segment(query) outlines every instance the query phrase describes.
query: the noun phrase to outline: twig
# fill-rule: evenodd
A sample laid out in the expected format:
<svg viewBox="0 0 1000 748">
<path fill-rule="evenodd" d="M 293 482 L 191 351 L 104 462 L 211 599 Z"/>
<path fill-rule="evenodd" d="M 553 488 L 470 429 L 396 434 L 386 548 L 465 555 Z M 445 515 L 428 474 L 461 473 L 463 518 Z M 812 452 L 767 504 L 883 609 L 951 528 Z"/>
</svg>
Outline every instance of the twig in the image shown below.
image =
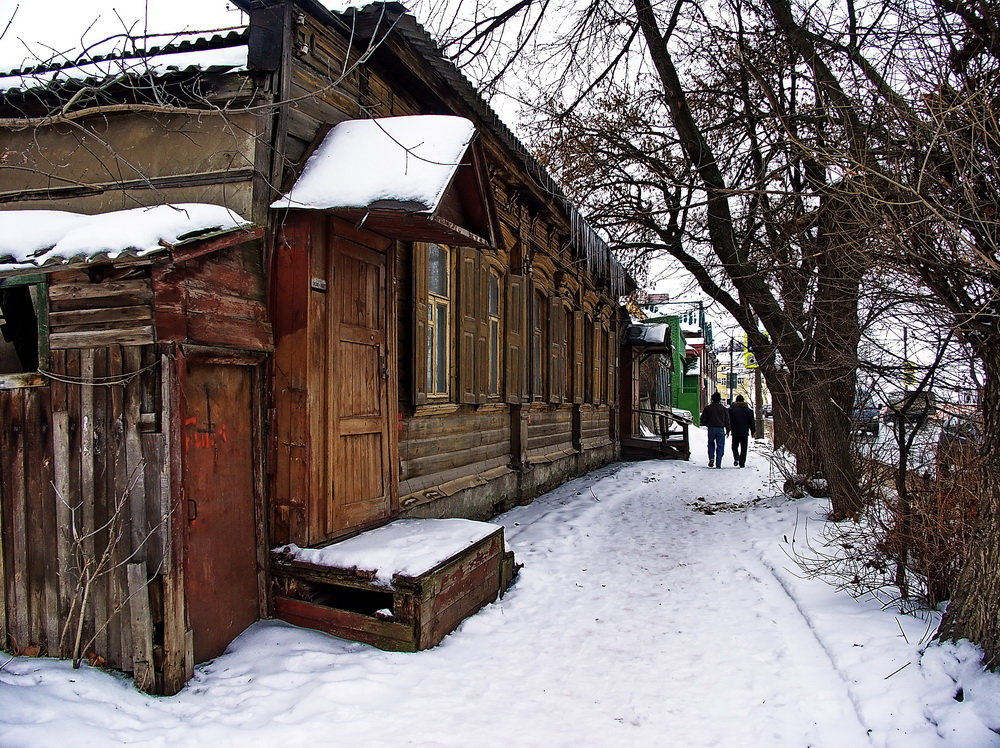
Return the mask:
<svg viewBox="0 0 1000 748">
<path fill-rule="evenodd" d="M 912 663 L 908 662 L 902 666 L 885 677 L 884 680 L 886 680 L 890 678 L 904 669 Z"/>
</svg>

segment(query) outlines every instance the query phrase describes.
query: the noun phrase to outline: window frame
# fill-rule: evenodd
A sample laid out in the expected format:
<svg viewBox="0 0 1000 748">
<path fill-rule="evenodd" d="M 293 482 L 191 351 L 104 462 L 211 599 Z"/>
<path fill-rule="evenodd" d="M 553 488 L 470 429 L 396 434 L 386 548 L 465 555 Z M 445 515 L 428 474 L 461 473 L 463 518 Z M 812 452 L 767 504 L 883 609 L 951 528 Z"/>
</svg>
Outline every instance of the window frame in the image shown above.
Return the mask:
<svg viewBox="0 0 1000 748">
<path fill-rule="evenodd" d="M 426 265 L 423 270 L 426 278 L 427 329 L 426 336 L 426 395 L 428 399 L 438 401 L 450 399 L 452 388 L 451 375 L 453 326 L 452 317 L 454 290 L 454 275 L 452 266 L 453 252 L 450 246 L 430 241 L 426 246 Z M 442 250 L 445 286 L 443 295 L 432 289 L 431 279 L 433 246 Z M 442 337 L 439 322 L 444 319 L 445 327 Z M 443 388 L 437 388 L 443 384 Z"/>
<path fill-rule="evenodd" d="M 503 344 L 505 326 L 504 321 L 504 290 L 503 275 L 499 269 L 490 263 L 486 267 L 486 288 L 485 311 L 486 337 L 486 379 L 485 394 L 489 400 L 500 400 L 504 391 L 504 367 Z M 495 289 L 495 309 L 493 306 Z"/>
<path fill-rule="evenodd" d="M 0 389 L 12 389 L 47 385 L 48 380 L 44 373 L 48 369 L 50 356 L 49 337 L 49 307 L 48 292 L 49 278 L 47 274 L 34 273 L 30 274 L 0 278 L 0 288 L 28 287 L 30 292 L 32 288 L 37 289 L 33 305 L 36 318 L 37 368 L 29 371 L 6 373 L 0 373 Z"/>
</svg>

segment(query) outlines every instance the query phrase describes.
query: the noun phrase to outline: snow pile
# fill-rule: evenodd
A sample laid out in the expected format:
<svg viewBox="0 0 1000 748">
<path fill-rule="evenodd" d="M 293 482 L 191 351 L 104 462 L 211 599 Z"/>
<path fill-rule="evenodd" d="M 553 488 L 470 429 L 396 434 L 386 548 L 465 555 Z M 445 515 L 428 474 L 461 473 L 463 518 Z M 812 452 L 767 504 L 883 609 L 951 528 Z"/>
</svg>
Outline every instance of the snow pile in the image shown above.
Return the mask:
<svg viewBox="0 0 1000 748">
<path fill-rule="evenodd" d="M 126 253 L 138 256 L 163 251 L 165 247 L 202 233 L 230 230 L 249 225 L 247 221 L 226 207 L 208 204 L 184 203 L 137 208 L 94 215 L 85 215 L 59 211 L 0 211 L 0 271 L 22 270 L 72 262 L 88 262 L 100 259 L 112 260 Z"/>
<path fill-rule="evenodd" d="M 559 748 L 599 746 L 714 748 L 997 748 L 1000 744 L 1000 675 L 983 673 L 970 645 L 926 646 L 938 618 L 903 616 L 872 600 L 856 600 L 819 580 L 804 578 L 787 553 L 796 534 L 807 530 L 818 542 L 828 504 L 818 498 L 793 501 L 773 496 L 777 475 L 754 443 L 745 469 L 707 469 L 705 429 L 692 429 L 693 461 L 620 464 L 596 470 L 496 519 L 524 568 L 506 597 L 474 614 L 436 648 L 415 654 L 386 652 L 271 620 L 252 625 L 223 656 L 197 667 L 193 681 L 175 698 L 146 697 L 113 674 L 44 659 L 0 657 L 0 744 L 22 747 L 61 745 L 229 746 L 274 745 L 309 748 L 333 743 L 360 748 L 394 745 Z"/>
<path fill-rule="evenodd" d="M 337 208 L 402 207 L 412 212 L 434 212 L 475 135 L 475 129 L 471 121 L 461 117 L 438 115 L 415 115 L 400 117 L 346 121 L 333 128 L 307 162 L 301 175 L 289 193 L 273 203 L 272 208 L 332 209 Z M 401 205 L 378 206 L 383 200 Z"/>
<path fill-rule="evenodd" d="M 275 551 L 287 553 L 296 560 L 321 566 L 356 570 L 373 574 L 375 581 L 384 586 L 391 586 L 393 576 L 418 577 L 496 531 L 499 525 L 462 519 L 413 519 L 399 520 L 348 539 L 322 548 L 301 548 L 294 544 L 278 547 Z"/>
</svg>

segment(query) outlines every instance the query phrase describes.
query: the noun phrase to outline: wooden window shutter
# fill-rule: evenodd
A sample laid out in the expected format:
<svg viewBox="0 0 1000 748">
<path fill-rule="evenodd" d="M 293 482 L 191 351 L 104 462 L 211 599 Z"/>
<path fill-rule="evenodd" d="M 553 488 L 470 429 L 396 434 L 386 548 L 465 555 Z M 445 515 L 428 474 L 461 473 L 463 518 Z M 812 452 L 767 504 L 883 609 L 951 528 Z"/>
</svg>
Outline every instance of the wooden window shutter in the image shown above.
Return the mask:
<svg viewBox="0 0 1000 748">
<path fill-rule="evenodd" d="M 527 360 L 525 342 L 525 329 L 527 305 L 524 293 L 526 287 L 523 276 L 509 274 L 506 283 L 505 326 L 505 398 L 508 403 L 519 403 L 524 400 L 527 369 Z"/>
<path fill-rule="evenodd" d="M 573 334 L 572 339 L 573 345 L 572 358 L 573 362 L 572 377 L 572 384 L 573 388 L 572 399 L 575 404 L 584 402 L 585 389 L 584 385 L 585 371 L 584 349 L 585 321 L 584 313 L 576 310 L 573 314 Z"/>
<path fill-rule="evenodd" d="M 607 347 L 606 374 L 607 378 L 606 399 L 608 403 L 615 402 L 618 396 L 617 385 L 617 362 L 619 353 L 617 336 L 615 334 L 615 326 L 613 323 L 606 333 Z"/>
<path fill-rule="evenodd" d="M 603 344 L 601 338 L 601 329 L 598 319 L 593 319 L 589 332 L 588 330 L 591 343 L 591 359 L 589 363 L 590 369 L 590 398 L 592 403 L 597 404 L 601 403 L 601 386 L 603 367 L 601 361 L 601 353 L 603 349 Z"/>
<path fill-rule="evenodd" d="M 480 334 L 480 323 L 478 314 L 480 290 L 478 267 L 478 252 L 472 248 L 464 247 L 459 249 L 459 310 L 458 371 L 460 402 L 470 404 L 479 402 L 480 384 L 480 374 L 477 370 L 477 351 Z"/>
<path fill-rule="evenodd" d="M 549 402 L 558 403 L 563 402 L 565 385 L 565 365 L 563 322 L 563 307 L 560 299 L 551 296 L 548 300 L 549 312 Z"/>
<path fill-rule="evenodd" d="M 486 402 L 489 398 L 489 377 L 490 355 L 488 347 L 489 336 L 488 302 L 490 269 L 485 263 L 481 263 L 481 256 L 479 251 L 475 251 L 477 272 L 475 285 L 476 289 L 476 300 L 475 307 L 477 326 L 475 361 L 476 402 Z"/>
<path fill-rule="evenodd" d="M 412 364 L 413 402 L 416 405 L 426 404 L 429 384 L 428 380 L 428 354 L 427 325 L 429 310 L 427 276 L 427 246 L 421 243 L 412 243 L 412 275 L 413 311 Z"/>
</svg>

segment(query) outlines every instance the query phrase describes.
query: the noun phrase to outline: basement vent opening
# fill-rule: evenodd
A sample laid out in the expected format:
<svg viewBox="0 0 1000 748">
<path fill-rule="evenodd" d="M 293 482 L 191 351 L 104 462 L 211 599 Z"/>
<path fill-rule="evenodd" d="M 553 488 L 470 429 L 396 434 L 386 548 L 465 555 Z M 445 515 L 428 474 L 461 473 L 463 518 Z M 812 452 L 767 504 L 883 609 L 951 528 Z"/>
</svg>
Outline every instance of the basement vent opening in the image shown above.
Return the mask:
<svg viewBox="0 0 1000 748">
<path fill-rule="evenodd" d="M 374 617 L 377 611 L 393 608 L 393 593 L 371 589 L 364 589 L 348 586 L 315 582 L 299 582 L 296 586 L 296 598 L 315 604 Z"/>
</svg>

